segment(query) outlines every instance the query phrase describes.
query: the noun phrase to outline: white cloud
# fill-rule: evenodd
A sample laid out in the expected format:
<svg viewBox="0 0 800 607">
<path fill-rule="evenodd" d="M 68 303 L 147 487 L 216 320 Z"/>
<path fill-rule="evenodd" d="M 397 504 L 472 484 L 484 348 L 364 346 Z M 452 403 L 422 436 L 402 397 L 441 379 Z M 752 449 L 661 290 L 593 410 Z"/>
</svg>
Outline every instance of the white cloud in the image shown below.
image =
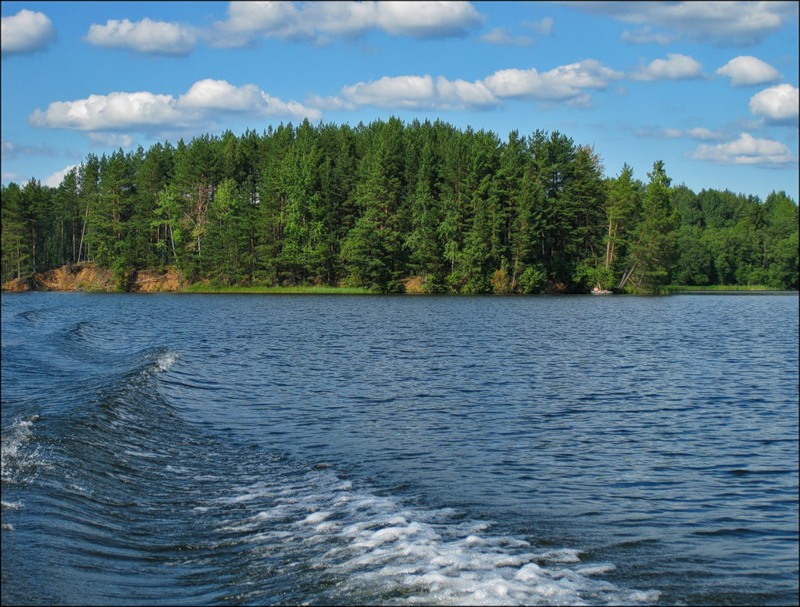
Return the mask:
<svg viewBox="0 0 800 607">
<path fill-rule="evenodd" d="M 605 14 L 625 23 L 666 28 L 689 40 L 704 42 L 710 41 L 719 45 L 732 46 L 756 44 L 785 24 L 797 21 L 797 2 L 722 1 L 706 2 L 687 1 L 681 2 L 652 2 L 648 1 L 626 2 L 568 2 L 564 4 L 598 14 Z"/>
<path fill-rule="evenodd" d="M 204 79 L 193 84 L 187 92 L 179 97 L 176 105 L 182 108 L 193 110 L 253 111 L 260 109 L 264 106 L 263 92 L 254 84 L 250 84 L 239 87 L 234 86 L 224 80 Z"/>
<path fill-rule="evenodd" d="M 343 87 L 340 96 L 328 98 L 314 97 L 308 103 L 315 107 L 329 109 L 353 109 L 365 105 L 388 108 L 453 110 L 458 109 L 469 109 L 482 110 L 498 106 L 504 98 L 519 98 L 540 101 L 564 101 L 573 105 L 585 105 L 591 100 L 585 91 L 591 89 L 605 89 L 614 80 L 622 78 L 623 74 L 606 67 L 595 60 L 590 59 L 576 63 L 558 67 L 541 74 L 534 68 L 526 70 L 512 69 L 500 70 L 481 80 L 470 82 L 461 79 L 451 80 L 441 76 L 437 77 L 412 75 L 385 77 L 369 82 L 361 82 Z"/>
<path fill-rule="evenodd" d="M 77 167 L 79 165 L 69 165 L 63 169 L 52 174 L 45 178 L 43 182 L 44 185 L 55 188 L 61 185 L 61 181 L 62 182 L 65 175 Z"/>
<path fill-rule="evenodd" d="M 714 145 L 704 144 L 700 145 L 690 156 L 695 159 L 708 161 L 718 164 L 747 165 L 760 165 L 771 166 L 793 164 L 797 162 L 797 158 L 791 155 L 789 148 L 783 143 L 772 140 L 756 138 L 747 133 L 742 133 L 739 138 L 731 142 Z"/>
<path fill-rule="evenodd" d="M 799 101 L 798 88 L 788 84 L 780 84 L 766 89 L 756 94 L 750 99 L 749 108 L 752 113 L 765 116 L 768 121 L 778 123 L 798 124 L 798 105 Z"/>
<path fill-rule="evenodd" d="M 342 100 L 330 99 L 326 100 L 317 98 L 317 102 L 333 109 L 353 109 L 363 105 L 389 108 L 454 110 L 455 109 L 487 109 L 495 106 L 500 102 L 482 82 L 469 82 L 458 79 L 452 81 L 440 76 L 434 80 L 430 75 L 420 76 L 384 77 L 372 82 L 362 82 L 342 88 Z"/>
<path fill-rule="evenodd" d="M 15 15 L 7 17 L 2 17 L 0 41 L 3 55 L 30 53 L 44 49 L 56 36 L 56 32 L 50 19 L 43 13 L 23 9 Z"/>
<path fill-rule="evenodd" d="M 646 81 L 657 80 L 667 80 L 694 79 L 702 76 L 702 65 L 694 59 L 686 55 L 675 53 L 669 53 L 666 59 L 657 59 L 653 61 L 648 65 L 634 72 L 631 77 L 636 80 L 642 80 Z"/>
<path fill-rule="evenodd" d="M 250 44 L 256 35 L 273 36 L 281 38 L 289 38 L 297 35 L 300 28 L 298 12 L 293 3 L 285 2 L 233 2 L 228 3 L 228 21 L 215 23 L 211 42 L 218 46 L 230 46 L 235 47 Z"/>
<path fill-rule="evenodd" d="M 237 87 L 223 80 L 206 79 L 194 83 L 187 93 L 181 95 L 177 101 L 176 106 L 181 110 L 204 113 L 220 111 L 238 113 L 254 116 L 281 116 L 298 119 L 305 118 L 316 120 L 321 119 L 321 113 L 316 109 L 309 108 L 297 102 L 291 101 L 285 102 L 278 98 L 271 96 L 253 84 L 249 84 Z"/>
<path fill-rule="evenodd" d="M 469 82 L 459 79 L 451 81 L 441 76 L 437 78 L 436 85 L 439 97 L 442 103 L 442 109 L 486 109 L 498 105 L 498 100 L 485 85 L 483 82 Z"/>
<path fill-rule="evenodd" d="M 197 31 L 192 27 L 174 23 L 155 21 L 146 18 L 138 22 L 132 22 L 127 19 L 119 20 L 110 20 L 104 25 L 92 24 L 85 38 L 91 44 L 107 48 L 119 48 L 141 53 L 179 56 L 189 54 L 195 47 L 198 37 Z"/>
<path fill-rule="evenodd" d="M 228 19 L 214 24 L 210 36 L 211 43 L 217 46 L 237 47 L 252 44 L 258 36 L 285 39 L 305 39 L 323 41 L 334 35 L 359 36 L 373 28 L 392 35 L 413 37 L 418 39 L 463 36 L 484 21 L 483 16 L 468 2 L 346 2 L 230 2 L 228 9 Z"/>
<path fill-rule="evenodd" d="M 344 97 L 357 105 L 370 105 L 380 107 L 393 107 L 415 109 L 432 107 L 435 97 L 435 91 L 432 77 L 428 75 L 422 76 L 383 77 L 378 80 L 366 83 L 362 82 L 344 87 L 342 91 Z"/>
<path fill-rule="evenodd" d="M 114 92 L 107 95 L 91 95 L 87 98 L 73 101 L 54 102 L 49 105 L 46 111 L 34 110 L 28 120 L 34 127 L 63 128 L 82 130 L 106 130 L 153 127 L 171 123 L 184 126 L 185 122 L 174 106 L 174 99 L 169 95 L 159 95 L 148 92 Z"/>
<path fill-rule="evenodd" d="M 480 38 L 482 40 L 491 44 L 522 47 L 534 45 L 534 40 L 528 36 L 513 36 L 510 31 L 505 28 L 497 27 L 489 31 Z"/>
<path fill-rule="evenodd" d="M 717 69 L 715 73 L 724 76 L 731 78 L 731 84 L 734 86 L 746 86 L 762 84 L 773 82 L 780 79 L 781 75 L 774 67 L 752 56 L 742 55 L 734 58 L 729 61 L 723 66 Z"/>
<path fill-rule="evenodd" d="M 411 36 L 417 38 L 430 38 L 463 36 L 472 28 L 483 22 L 483 18 L 469 2 L 424 2 L 382 1 L 375 4 L 377 8 L 377 25 L 389 34 Z"/>
<path fill-rule="evenodd" d="M 623 77 L 622 74 L 604 66 L 594 59 L 557 67 L 547 72 L 540 73 L 534 68 L 523 70 L 515 68 L 500 70 L 484 79 L 483 82 L 491 93 L 498 97 L 514 97 L 541 100 L 566 100 L 571 98 L 578 99 L 582 97 L 585 89 L 605 89 L 612 81 Z"/>
<path fill-rule="evenodd" d="M 233 112 L 252 117 L 279 116 L 296 119 L 307 117 L 312 120 L 317 120 L 322 116 L 318 109 L 306 107 L 294 101 L 285 102 L 262 91 L 252 84 L 236 87 L 224 81 L 202 80 L 195 83 L 187 92 L 176 99 L 171 95 L 156 94 L 149 92 L 114 92 L 107 95 L 91 95 L 85 99 L 51 103 L 45 111 L 38 109 L 31 113 L 27 121 L 34 126 L 49 128 L 63 128 L 87 131 L 156 130 L 208 125 L 219 112 Z"/>
</svg>

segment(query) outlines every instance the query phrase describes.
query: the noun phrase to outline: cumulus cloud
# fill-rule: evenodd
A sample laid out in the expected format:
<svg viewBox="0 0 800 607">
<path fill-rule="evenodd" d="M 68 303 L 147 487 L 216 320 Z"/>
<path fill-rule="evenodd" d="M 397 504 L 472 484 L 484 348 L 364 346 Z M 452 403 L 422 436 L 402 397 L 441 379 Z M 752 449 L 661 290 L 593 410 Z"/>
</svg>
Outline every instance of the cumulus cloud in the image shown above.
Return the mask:
<svg viewBox="0 0 800 607">
<path fill-rule="evenodd" d="M 254 109 L 263 104 L 264 100 L 263 93 L 256 85 L 252 84 L 237 87 L 224 80 L 205 79 L 195 82 L 185 94 L 181 95 L 177 102 L 180 107 L 193 110 L 208 110 L 245 111 Z"/>
<path fill-rule="evenodd" d="M 375 3 L 377 14 L 376 22 L 379 28 L 391 34 L 409 36 L 417 38 L 458 37 L 466 35 L 470 29 L 481 24 L 484 19 L 469 2 L 422 2 L 385 1 Z"/>
<path fill-rule="evenodd" d="M 132 22 L 127 19 L 119 20 L 110 20 L 104 25 L 92 24 L 84 40 L 94 45 L 109 48 L 126 49 L 133 52 L 148 54 L 180 56 L 189 54 L 195 47 L 198 38 L 198 34 L 194 27 L 174 23 L 155 21 L 146 18 L 138 22 Z"/>
<path fill-rule="evenodd" d="M 251 43 L 257 35 L 272 36 L 283 38 L 289 38 L 298 36 L 302 29 L 300 23 L 299 12 L 292 2 L 230 2 L 228 6 L 228 20 L 223 22 L 217 22 L 214 26 L 215 33 L 212 38 L 212 42 L 218 46 L 244 46 Z"/>
<path fill-rule="evenodd" d="M 87 98 L 73 101 L 56 102 L 50 103 L 46 111 L 34 110 L 29 117 L 29 123 L 38 127 L 61 128 L 84 130 L 107 130 L 154 127 L 170 123 L 184 126 L 185 122 L 174 106 L 174 99 L 169 95 L 159 95 L 148 92 L 114 92 L 107 95 L 91 95 Z"/>
<path fill-rule="evenodd" d="M 498 97 L 524 98 L 538 100 L 566 100 L 582 96 L 585 89 L 604 89 L 614 80 L 622 78 L 623 74 L 606 67 L 595 60 L 589 59 L 580 62 L 557 67 L 549 71 L 540 73 L 534 68 L 523 70 L 514 68 L 497 71 L 483 80 L 488 90 Z"/>
<path fill-rule="evenodd" d="M 63 169 L 54 173 L 50 175 L 44 179 L 43 184 L 50 187 L 56 188 L 60 186 L 66 174 L 78 167 L 78 165 L 69 165 Z"/>
<path fill-rule="evenodd" d="M 576 63 L 557 67 L 542 74 L 533 68 L 527 70 L 515 69 L 500 70 L 481 80 L 469 82 L 461 79 L 450 80 L 442 76 L 435 78 L 429 75 L 408 75 L 391 77 L 387 76 L 370 82 L 361 82 L 343 87 L 340 96 L 324 98 L 316 97 L 308 102 L 315 107 L 329 109 L 353 109 L 365 105 L 388 108 L 453 110 L 458 109 L 483 110 L 498 106 L 507 98 L 515 98 L 539 101 L 563 101 L 574 105 L 586 104 L 589 100 L 586 90 L 603 90 L 613 81 L 622 78 L 623 74 L 606 67 L 595 60 L 589 59 Z"/>
<path fill-rule="evenodd" d="M 486 109 L 497 105 L 498 100 L 483 82 L 469 82 L 459 79 L 452 81 L 440 76 L 435 83 L 441 102 L 442 109 Z"/>
<path fill-rule="evenodd" d="M 259 36 L 283 39 L 304 39 L 325 41 L 332 36 L 358 36 L 374 28 L 392 35 L 413 37 L 418 39 L 463 36 L 484 21 L 484 17 L 468 2 L 311 2 L 302 4 L 289 2 L 230 2 L 228 9 L 228 20 L 215 23 L 210 36 L 211 43 L 217 46 L 237 47 L 252 44 Z"/>
<path fill-rule="evenodd" d="M 276 116 L 298 119 L 306 117 L 317 121 L 321 116 L 320 111 L 293 101 L 285 102 L 269 95 L 251 84 L 237 87 L 225 81 L 208 79 L 196 82 L 188 91 L 177 99 L 171 95 L 159 94 L 148 92 L 114 92 L 107 95 L 91 95 L 87 98 L 70 101 L 52 102 L 45 111 L 37 109 L 29 115 L 28 122 L 34 126 L 48 128 L 63 128 L 87 131 L 108 131 L 131 130 L 145 131 L 208 125 L 221 111 L 253 117 Z"/>
<path fill-rule="evenodd" d="M 435 79 L 429 75 L 421 76 L 384 77 L 372 82 L 362 82 L 343 88 L 342 95 L 351 106 L 369 105 L 378 107 L 410 109 L 481 109 L 495 106 L 498 101 L 481 82 L 469 82 L 462 80 L 451 81 L 441 76 Z"/>
<path fill-rule="evenodd" d="M 702 144 L 691 154 L 692 158 L 708 161 L 718 164 L 778 166 L 797 163 L 797 158 L 793 156 L 786 145 L 778 141 L 756 138 L 747 133 L 742 133 L 739 138 L 733 141 L 716 145 Z"/>
<path fill-rule="evenodd" d="M 798 124 L 798 105 L 799 101 L 798 88 L 788 84 L 780 84 L 766 89 L 756 94 L 750 99 L 749 106 L 751 113 L 764 116 L 770 123 Z"/>
<path fill-rule="evenodd" d="M 1 28 L 1 47 L 3 56 L 17 54 L 32 53 L 43 49 L 56 38 L 56 32 L 50 19 L 43 13 L 23 9 L 15 15 L 7 17 L 2 17 Z"/>
<path fill-rule="evenodd" d="M 308 108 L 297 102 L 291 101 L 285 102 L 266 93 L 253 84 L 249 84 L 238 87 L 231 84 L 224 80 L 204 79 L 193 84 L 187 92 L 179 97 L 175 105 L 181 111 L 206 113 L 219 111 L 224 112 L 241 113 L 256 116 L 283 116 L 293 118 L 302 118 L 306 117 L 316 120 L 322 117 L 318 110 Z"/>
<path fill-rule="evenodd" d="M 381 107 L 393 107 L 410 108 L 429 107 L 434 95 L 434 88 L 433 79 L 429 76 L 400 76 L 398 77 L 383 77 L 376 81 L 366 83 L 362 82 L 342 88 L 343 95 L 357 105 L 371 105 Z"/>
<path fill-rule="evenodd" d="M 733 86 L 746 86 L 762 84 L 773 82 L 781 78 L 780 73 L 772 66 L 752 56 L 744 55 L 733 58 L 721 67 L 717 69 L 715 73 L 719 75 L 729 77 Z"/>
<path fill-rule="evenodd" d="M 645 27 L 653 26 L 670 30 L 676 35 L 692 41 L 710 41 L 722 46 L 740 46 L 756 44 L 785 24 L 797 21 L 797 2 L 720 1 L 716 2 L 652 2 L 648 1 L 626 2 L 591 2 L 568 2 L 567 5 L 597 14 L 604 14 L 626 23 L 630 23 Z"/>
<path fill-rule="evenodd" d="M 632 79 L 645 81 L 658 80 L 669 80 L 694 79 L 702 77 L 702 65 L 694 59 L 686 55 L 675 53 L 669 53 L 666 59 L 657 59 L 632 74 Z"/>
</svg>

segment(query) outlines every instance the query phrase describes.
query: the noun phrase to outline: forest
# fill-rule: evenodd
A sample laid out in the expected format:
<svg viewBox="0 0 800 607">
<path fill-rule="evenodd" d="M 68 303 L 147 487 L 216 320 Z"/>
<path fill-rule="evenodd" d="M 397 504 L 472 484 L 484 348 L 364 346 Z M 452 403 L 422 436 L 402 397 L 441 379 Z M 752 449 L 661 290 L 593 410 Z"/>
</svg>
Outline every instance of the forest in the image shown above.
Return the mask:
<svg viewBox="0 0 800 607">
<path fill-rule="evenodd" d="M 280 285 L 361 286 L 380 292 L 469 293 L 586 293 L 595 286 L 617 292 L 655 293 L 667 285 L 762 285 L 775 289 L 799 289 L 798 205 L 783 192 L 773 192 L 763 201 L 755 196 L 711 189 L 695 192 L 683 185 L 674 185 L 663 162 L 656 159 L 647 175 L 639 178 L 626 163 L 617 176 L 605 176 L 601 158 L 591 145 L 579 145 L 563 133 L 537 130 L 526 136 L 512 130 L 505 141 L 492 131 L 454 128 L 446 122 L 390 119 L 354 126 L 304 122 L 236 134 L 207 135 L 99 156 L 90 154 L 54 188 L 34 180 L 2 186 L 2 282 L 66 265 L 92 263 L 112 270 L 120 290 L 126 290 L 126 277 L 136 270 L 174 268 L 189 282 L 223 286 Z"/>
</svg>

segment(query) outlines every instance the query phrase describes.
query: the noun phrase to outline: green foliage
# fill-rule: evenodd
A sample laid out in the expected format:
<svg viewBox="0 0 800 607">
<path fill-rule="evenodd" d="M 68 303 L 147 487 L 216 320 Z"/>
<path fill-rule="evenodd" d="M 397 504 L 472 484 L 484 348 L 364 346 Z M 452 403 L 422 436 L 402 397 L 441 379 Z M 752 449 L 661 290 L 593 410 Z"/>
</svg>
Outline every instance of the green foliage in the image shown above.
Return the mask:
<svg viewBox="0 0 800 607">
<path fill-rule="evenodd" d="M 784 192 L 774 192 L 764 201 L 728 191 L 704 190 L 697 194 L 685 186 L 673 186 L 662 161 L 656 161 L 644 185 L 626 164 L 617 177 L 604 178 L 598 154 L 561 133 L 537 130 L 525 137 L 513 130 L 505 141 L 490 131 L 460 130 L 440 121 L 403 123 L 394 118 L 365 125 L 287 124 L 258 133 L 210 135 L 100 156 L 90 155 L 54 189 L 35 182 L 2 186 L 2 280 L 26 276 L 58 266 L 89 261 L 112 270 L 119 289 L 125 290 L 135 270 L 173 266 L 191 280 L 222 288 L 245 289 L 253 285 L 292 288 L 347 285 L 379 292 L 540 293 L 553 288 L 585 293 L 595 286 L 640 292 L 662 292 L 667 284 L 692 286 L 765 284 L 778 289 L 798 289 L 798 208 Z"/>
<path fill-rule="evenodd" d="M 547 282 L 547 274 L 543 265 L 539 265 L 526 267 L 520 276 L 519 281 L 519 289 L 521 293 L 528 294 L 536 294 L 544 292 Z"/>
<path fill-rule="evenodd" d="M 32 251 L 29 226 L 30 216 L 29 204 L 20 187 L 16 183 L 12 183 L 7 186 L 2 186 L 2 238 L 0 242 L 2 246 L 2 276 L 3 282 L 13 278 L 24 277 L 34 272 L 32 261 Z"/>
<path fill-rule="evenodd" d="M 679 284 L 690 285 L 709 285 L 715 273 L 713 252 L 707 241 L 703 237 L 703 232 L 697 225 L 690 224 L 679 227 L 676 239 L 678 257 L 672 278 Z"/>
</svg>

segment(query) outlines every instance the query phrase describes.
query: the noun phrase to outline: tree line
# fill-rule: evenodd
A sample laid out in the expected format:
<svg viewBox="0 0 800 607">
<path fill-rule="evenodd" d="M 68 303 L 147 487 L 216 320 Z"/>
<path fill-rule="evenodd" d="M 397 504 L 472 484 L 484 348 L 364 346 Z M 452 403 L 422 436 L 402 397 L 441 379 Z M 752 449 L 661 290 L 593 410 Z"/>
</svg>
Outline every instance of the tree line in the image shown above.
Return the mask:
<svg viewBox="0 0 800 607">
<path fill-rule="evenodd" d="M 559 132 L 510 133 L 505 141 L 489 130 L 457 129 L 445 122 L 390 119 L 365 125 L 290 123 L 256 133 L 209 135 L 99 156 L 90 154 L 54 188 L 34 180 L 2 186 L 2 282 L 65 265 L 89 262 L 113 269 L 121 290 L 134 270 L 174 267 L 190 281 L 224 285 L 348 285 L 395 293 L 412 287 L 423 292 L 496 293 L 586 292 L 594 286 L 628 292 L 654 292 L 664 285 L 759 284 L 781 289 L 798 289 L 798 206 L 783 192 L 772 192 L 766 199 L 710 189 L 696 193 L 683 185 L 674 186 L 662 161 L 655 161 L 643 181 L 626 164 L 617 176 L 605 177 L 598 153 Z"/>
</svg>

